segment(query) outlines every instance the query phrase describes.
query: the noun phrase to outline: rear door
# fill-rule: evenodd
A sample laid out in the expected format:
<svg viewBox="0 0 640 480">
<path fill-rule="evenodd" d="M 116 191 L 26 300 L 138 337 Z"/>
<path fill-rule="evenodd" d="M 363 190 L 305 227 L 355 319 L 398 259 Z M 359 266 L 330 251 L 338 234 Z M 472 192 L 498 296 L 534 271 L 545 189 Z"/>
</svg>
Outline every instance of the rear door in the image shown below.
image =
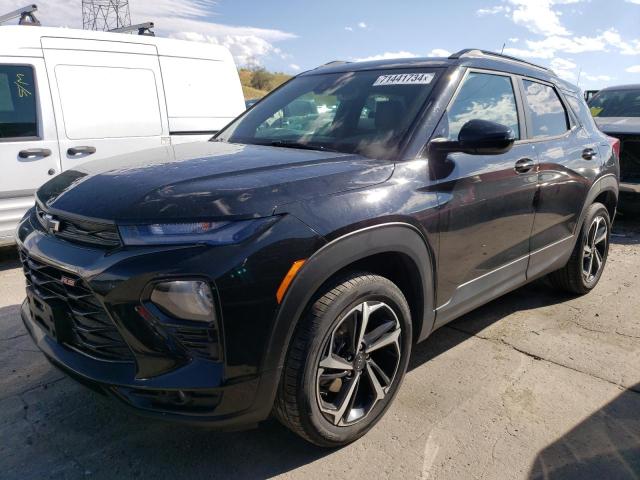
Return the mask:
<svg viewBox="0 0 640 480">
<path fill-rule="evenodd" d="M 42 43 L 58 124 L 63 170 L 70 169 L 84 162 L 155 147 L 169 143 L 168 123 L 159 62 L 155 46 L 151 45 L 121 42 L 56 38 L 43 38 Z"/>
<path fill-rule="evenodd" d="M 510 151 L 497 155 L 472 155 L 461 153 L 449 154 L 445 160 L 431 160 L 431 165 L 440 164 L 437 189 L 440 208 L 440 242 L 438 288 L 438 325 L 445 322 L 524 282 L 529 252 L 529 239 L 533 222 L 533 204 L 537 181 L 537 161 L 532 145 L 524 141 L 524 121 L 516 76 L 483 71 L 472 71 L 466 75 L 436 131 L 436 136 L 456 140 L 461 127 L 471 119 L 484 119 L 511 127 L 518 139 Z"/>
<path fill-rule="evenodd" d="M 11 241 L 16 224 L 26 211 L 34 202 L 33 195 L 36 189 L 60 171 L 60 162 L 55 123 L 44 62 L 41 58 L 23 58 L 0 57 L 0 244 Z"/>
<path fill-rule="evenodd" d="M 531 143 L 536 149 L 540 165 L 536 203 L 536 210 L 531 239 L 531 250 L 532 254 L 527 276 L 532 277 L 554 266 L 561 266 L 573 247 L 573 237 L 587 193 L 600 167 L 600 160 L 597 143 L 590 133 L 577 119 L 554 86 L 541 81 L 530 79 L 522 79 L 522 91 L 527 114 L 528 135 Z"/>
</svg>

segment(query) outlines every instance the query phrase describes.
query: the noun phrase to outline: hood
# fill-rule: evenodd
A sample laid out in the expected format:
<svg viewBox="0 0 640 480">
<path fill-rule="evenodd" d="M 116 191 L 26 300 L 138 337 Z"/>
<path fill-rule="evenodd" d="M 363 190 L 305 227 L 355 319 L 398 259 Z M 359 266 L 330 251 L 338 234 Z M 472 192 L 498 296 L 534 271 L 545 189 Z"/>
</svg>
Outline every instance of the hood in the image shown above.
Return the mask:
<svg viewBox="0 0 640 480">
<path fill-rule="evenodd" d="M 37 193 L 37 200 L 49 210 L 105 221 L 135 222 L 168 219 L 213 219 L 230 216 L 255 217 L 271 215 L 276 207 L 304 199 L 355 189 L 382 182 L 389 178 L 393 170 L 393 163 L 348 154 L 264 146 L 229 144 L 217 142 L 200 142 L 159 148 L 86 163 L 76 169 L 65 171 L 41 187 Z"/>
<path fill-rule="evenodd" d="M 609 134 L 640 134 L 640 117 L 594 117 L 594 120 L 602 132 Z"/>
</svg>

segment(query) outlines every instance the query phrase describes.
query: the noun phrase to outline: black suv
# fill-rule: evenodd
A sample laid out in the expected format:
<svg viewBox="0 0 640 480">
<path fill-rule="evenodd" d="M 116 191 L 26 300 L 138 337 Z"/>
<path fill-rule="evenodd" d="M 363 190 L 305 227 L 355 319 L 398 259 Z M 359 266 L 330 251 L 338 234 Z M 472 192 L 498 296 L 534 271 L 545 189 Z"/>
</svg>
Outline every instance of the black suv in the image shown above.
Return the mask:
<svg viewBox="0 0 640 480">
<path fill-rule="evenodd" d="M 172 419 L 222 426 L 254 424 L 274 413 L 284 424 L 309 441 L 322 446 L 341 445 L 360 437 L 380 419 L 397 393 L 414 343 L 425 340 L 435 329 L 478 306 L 547 273 L 558 287 L 583 295 L 597 285 L 607 258 L 610 228 L 618 197 L 618 164 L 609 139 L 596 128 L 580 92 L 544 68 L 488 52 L 466 50 L 442 59 L 416 59 L 355 63 L 335 62 L 299 75 L 249 109 L 209 142 L 174 146 L 101 161 L 62 173 L 38 190 L 36 205 L 18 226 L 17 239 L 27 281 L 27 297 L 21 311 L 26 328 L 49 360 L 74 378 L 145 413 Z"/>
</svg>

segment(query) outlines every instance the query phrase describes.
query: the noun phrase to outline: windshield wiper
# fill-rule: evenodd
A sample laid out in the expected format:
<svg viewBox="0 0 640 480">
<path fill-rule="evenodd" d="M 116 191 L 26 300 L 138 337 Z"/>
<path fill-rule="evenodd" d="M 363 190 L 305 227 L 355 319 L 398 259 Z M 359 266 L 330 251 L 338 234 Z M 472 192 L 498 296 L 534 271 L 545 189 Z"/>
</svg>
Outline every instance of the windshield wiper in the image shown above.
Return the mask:
<svg viewBox="0 0 640 480">
<path fill-rule="evenodd" d="M 295 148 L 308 150 L 327 151 L 336 152 L 336 150 L 333 150 L 321 145 L 304 143 L 294 141 L 280 140 L 276 140 L 268 143 L 268 145 L 276 147 L 289 148 Z"/>
</svg>

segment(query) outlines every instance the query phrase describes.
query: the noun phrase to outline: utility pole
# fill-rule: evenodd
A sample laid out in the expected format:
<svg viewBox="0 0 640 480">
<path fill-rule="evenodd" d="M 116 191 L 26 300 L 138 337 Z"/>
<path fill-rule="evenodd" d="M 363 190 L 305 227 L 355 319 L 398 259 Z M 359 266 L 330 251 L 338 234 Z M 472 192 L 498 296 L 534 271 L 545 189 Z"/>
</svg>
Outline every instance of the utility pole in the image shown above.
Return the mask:
<svg viewBox="0 0 640 480">
<path fill-rule="evenodd" d="M 88 30 L 108 31 L 125 27 L 129 27 L 131 24 L 129 5 L 129 0 L 82 0 L 83 29 Z"/>
</svg>

